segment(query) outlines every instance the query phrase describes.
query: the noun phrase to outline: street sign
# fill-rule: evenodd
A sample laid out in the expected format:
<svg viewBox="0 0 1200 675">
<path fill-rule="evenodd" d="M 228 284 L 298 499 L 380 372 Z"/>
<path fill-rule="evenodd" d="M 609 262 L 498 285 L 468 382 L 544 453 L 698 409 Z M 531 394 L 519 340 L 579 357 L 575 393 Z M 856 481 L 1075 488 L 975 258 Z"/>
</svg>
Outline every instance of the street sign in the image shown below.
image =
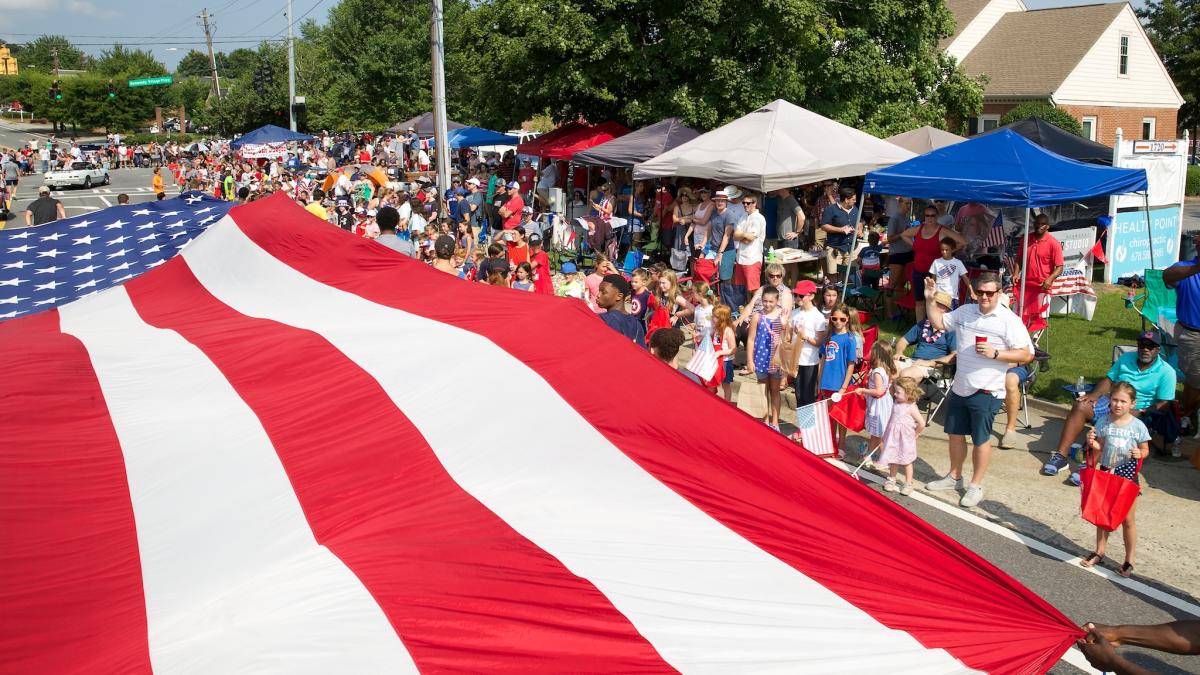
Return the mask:
<svg viewBox="0 0 1200 675">
<path fill-rule="evenodd" d="M 172 76 L 163 76 L 128 80 L 128 87 L 138 87 L 158 85 L 164 85 L 171 84 L 173 80 Z"/>
</svg>

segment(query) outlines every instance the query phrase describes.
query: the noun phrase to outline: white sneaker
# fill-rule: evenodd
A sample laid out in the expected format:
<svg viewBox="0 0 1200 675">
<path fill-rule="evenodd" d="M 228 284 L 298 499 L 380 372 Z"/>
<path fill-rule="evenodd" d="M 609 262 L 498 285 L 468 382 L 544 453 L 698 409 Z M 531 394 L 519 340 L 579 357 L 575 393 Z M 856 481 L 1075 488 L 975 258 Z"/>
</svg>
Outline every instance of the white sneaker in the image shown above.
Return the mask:
<svg viewBox="0 0 1200 675">
<path fill-rule="evenodd" d="M 929 491 L 939 491 L 960 490 L 963 486 L 963 481 L 961 477 L 956 479 L 949 475 L 940 479 L 926 483 L 925 489 Z"/>
<path fill-rule="evenodd" d="M 914 492 L 914 487 L 911 482 L 907 482 L 900 490 L 900 494 L 903 496 L 911 496 Z"/>
<path fill-rule="evenodd" d="M 883 491 L 894 493 L 899 491 L 898 485 L 896 481 L 892 479 L 888 479 L 885 483 L 883 487 Z"/>
<path fill-rule="evenodd" d="M 960 506 L 964 508 L 971 508 L 976 506 L 983 499 L 983 489 L 981 485 L 972 484 L 967 486 L 966 491 L 960 501 Z"/>
</svg>

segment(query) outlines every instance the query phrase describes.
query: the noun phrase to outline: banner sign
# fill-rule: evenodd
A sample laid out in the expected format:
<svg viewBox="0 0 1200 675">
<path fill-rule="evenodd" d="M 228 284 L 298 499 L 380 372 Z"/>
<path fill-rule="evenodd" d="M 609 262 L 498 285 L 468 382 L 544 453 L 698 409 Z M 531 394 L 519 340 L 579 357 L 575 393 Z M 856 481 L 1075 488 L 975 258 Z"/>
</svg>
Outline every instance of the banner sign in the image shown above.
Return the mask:
<svg viewBox="0 0 1200 675">
<path fill-rule="evenodd" d="M 1096 240 L 1097 227 L 1090 227 L 1059 231 L 1050 233 L 1062 244 L 1064 263 L 1064 270 L 1053 287 L 1050 311 L 1055 314 L 1079 314 L 1088 320 L 1092 319 L 1095 306 L 1095 298 L 1090 285 L 1093 273 L 1094 262 L 1090 254 Z"/>
<path fill-rule="evenodd" d="M 1144 270 L 1152 266 L 1157 269 L 1164 269 L 1178 261 L 1182 211 L 1179 205 L 1150 209 L 1151 237 L 1147 237 L 1147 219 L 1145 210 L 1125 211 L 1116 214 L 1108 236 L 1107 249 L 1108 264 L 1106 268 L 1106 282 L 1115 283 L 1122 277 L 1133 274 L 1144 275 Z"/>
<path fill-rule="evenodd" d="M 283 158 L 287 156 L 288 151 L 286 142 L 279 142 L 277 143 L 253 144 L 249 143 L 242 145 L 240 149 L 240 153 L 243 158 L 251 159 L 266 158 Z"/>
</svg>

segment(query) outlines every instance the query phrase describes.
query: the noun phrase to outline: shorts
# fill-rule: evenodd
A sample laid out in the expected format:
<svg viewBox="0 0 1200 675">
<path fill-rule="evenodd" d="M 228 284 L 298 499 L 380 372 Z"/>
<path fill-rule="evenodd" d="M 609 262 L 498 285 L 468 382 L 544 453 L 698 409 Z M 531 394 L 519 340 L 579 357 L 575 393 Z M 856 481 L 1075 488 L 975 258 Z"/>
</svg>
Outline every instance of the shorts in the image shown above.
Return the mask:
<svg viewBox="0 0 1200 675">
<path fill-rule="evenodd" d="M 893 265 L 904 266 L 913 262 L 914 260 L 914 254 L 911 250 L 907 252 L 903 252 L 889 253 L 888 260 L 888 266 Z"/>
<path fill-rule="evenodd" d="M 838 265 L 848 265 L 850 261 L 850 256 L 848 252 L 836 248 L 828 247 L 825 251 L 824 265 L 826 274 L 836 274 Z"/>
<path fill-rule="evenodd" d="M 1030 373 L 1029 369 L 1024 366 L 1018 366 L 1008 369 L 1007 373 L 1016 375 L 1018 378 L 1018 387 L 1023 386 L 1028 381 Z"/>
<path fill-rule="evenodd" d="M 931 275 L 927 272 L 920 272 L 913 270 L 911 279 L 913 296 L 916 303 L 920 304 L 925 302 L 925 287 L 924 280 Z"/>
<path fill-rule="evenodd" d="M 735 264 L 733 279 L 733 284 L 745 286 L 748 292 L 754 292 L 761 286 L 762 268 L 762 263 L 758 262 L 751 265 Z"/>
<path fill-rule="evenodd" d="M 19 179 L 5 179 L 4 183 L 6 184 L 4 185 L 14 186 L 18 185 L 18 183 Z"/>
<path fill-rule="evenodd" d="M 945 430 L 948 435 L 956 435 L 969 436 L 975 446 L 980 446 L 990 441 L 994 419 L 1002 404 L 1002 400 L 985 391 L 979 391 L 969 396 L 964 397 L 951 390 L 946 407 Z"/>
<path fill-rule="evenodd" d="M 1184 375 L 1184 385 L 1190 388 L 1200 388 L 1200 332 L 1190 330 L 1177 323 L 1175 334 L 1178 350 L 1178 364 Z"/>
<path fill-rule="evenodd" d="M 727 384 L 732 383 L 734 379 L 735 367 L 732 359 L 726 359 L 723 361 L 724 367 L 724 376 L 721 382 Z"/>
<path fill-rule="evenodd" d="M 728 281 L 733 278 L 735 271 L 736 252 L 732 249 L 727 249 L 719 258 L 719 279 L 722 281 Z"/>
</svg>

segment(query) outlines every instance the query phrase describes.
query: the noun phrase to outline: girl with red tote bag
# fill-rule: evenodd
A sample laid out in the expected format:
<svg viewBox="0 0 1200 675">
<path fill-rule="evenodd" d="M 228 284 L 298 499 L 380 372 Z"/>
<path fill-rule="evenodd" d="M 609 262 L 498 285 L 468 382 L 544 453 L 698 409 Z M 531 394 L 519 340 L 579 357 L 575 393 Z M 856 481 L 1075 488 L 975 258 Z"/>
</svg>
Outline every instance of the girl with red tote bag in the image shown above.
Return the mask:
<svg viewBox="0 0 1200 675">
<path fill-rule="evenodd" d="M 1125 560 L 1118 571 L 1125 578 L 1133 573 L 1136 542 L 1135 501 L 1140 492 L 1138 478 L 1143 458 L 1148 455 L 1149 432 L 1141 420 L 1131 415 L 1137 393 L 1129 383 L 1119 382 L 1113 386 L 1109 396 L 1110 411 L 1108 419 L 1088 434 L 1087 465 L 1080 473 L 1081 485 L 1081 508 L 1083 518 L 1097 526 L 1095 550 L 1079 564 L 1087 568 L 1103 562 L 1109 533 L 1121 526 L 1125 550 Z"/>
</svg>

